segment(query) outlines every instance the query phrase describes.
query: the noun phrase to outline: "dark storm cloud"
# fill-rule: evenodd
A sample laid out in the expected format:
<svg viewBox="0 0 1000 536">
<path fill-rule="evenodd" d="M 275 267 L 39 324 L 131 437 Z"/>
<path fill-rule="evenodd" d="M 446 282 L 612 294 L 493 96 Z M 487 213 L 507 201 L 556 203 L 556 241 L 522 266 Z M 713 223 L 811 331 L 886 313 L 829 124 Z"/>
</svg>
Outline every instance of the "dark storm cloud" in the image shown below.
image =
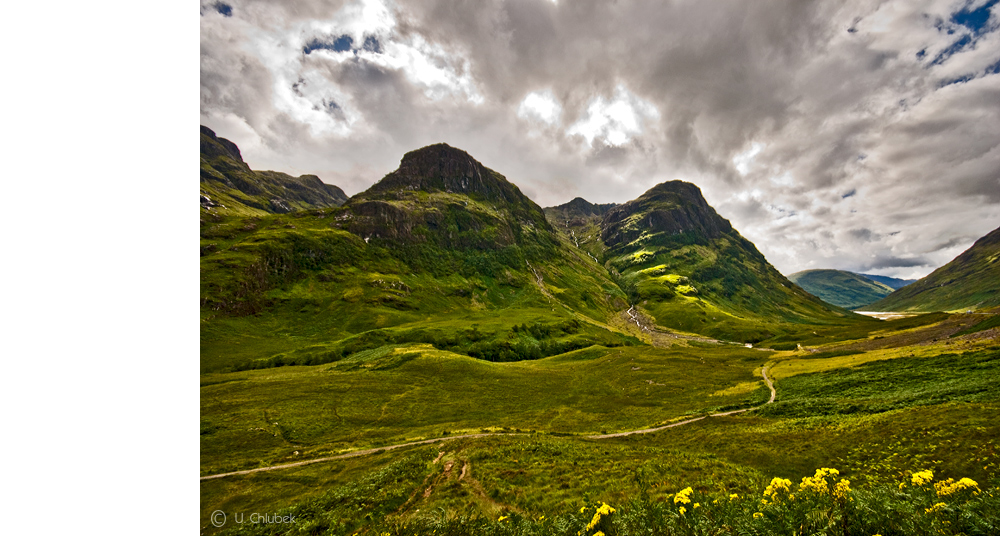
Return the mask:
<svg viewBox="0 0 1000 536">
<path fill-rule="evenodd" d="M 895 268 L 922 267 L 930 265 L 926 258 L 903 258 L 891 257 L 879 257 L 872 261 L 863 263 L 860 267 L 859 271 L 866 271 L 883 269 L 888 268 Z"/>
<path fill-rule="evenodd" d="M 403 152 L 441 140 L 464 149 L 520 186 L 544 207 L 581 196 L 593 202 L 626 201 L 664 180 L 683 179 L 697 183 L 714 206 L 786 273 L 806 268 L 877 269 L 888 275 L 921 276 L 1000 223 L 1000 30 L 1000 3 L 992 1 L 849 2 L 789 1 L 660 2 L 576 0 L 341 2 L 232 2 L 230 17 L 202 5 L 202 122 L 238 143 L 252 166 L 317 174 L 353 194 L 395 168 Z"/>
</svg>

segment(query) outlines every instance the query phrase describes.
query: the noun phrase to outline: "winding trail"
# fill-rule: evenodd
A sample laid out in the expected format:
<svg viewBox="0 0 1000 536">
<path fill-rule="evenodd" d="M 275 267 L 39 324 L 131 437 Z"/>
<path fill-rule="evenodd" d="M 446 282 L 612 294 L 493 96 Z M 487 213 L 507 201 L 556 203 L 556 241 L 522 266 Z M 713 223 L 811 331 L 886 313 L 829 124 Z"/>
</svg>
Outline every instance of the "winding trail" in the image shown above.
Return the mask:
<svg viewBox="0 0 1000 536">
<path fill-rule="evenodd" d="M 427 444 L 465 438 L 473 438 L 502 435 L 507 436 L 524 435 L 517 433 L 480 433 L 437 438 L 369 449 L 354 451 L 344 454 L 285 464 L 237 471 L 199 477 L 202 481 L 230 476 L 297 467 L 323 462 L 361 456 L 408 446 Z"/>
<path fill-rule="evenodd" d="M 524 435 L 517 433 L 478 433 L 437 438 L 355 451 L 338 455 L 291 463 L 203 476 L 199 477 L 201 481 L 239 475 L 297 467 L 318 463 L 361 456 L 408 446 L 420 445 L 466 438 L 475 438 L 501 435 L 506 436 Z M 653 428 L 602 435 L 583 436 L 587 439 L 603 439 L 627 436 L 637 434 L 650 433 L 687 424 L 705 419 L 707 417 L 721 417 L 755 410 L 774 402 L 776 395 L 776 391 L 771 380 L 767 375 L 767 365 L 761 369 L 761 373 L 771 393 L 769 399 L 766 403 L 759 406 L 703 416 Z"/>
<path fill-rule="evenodd" d="M 640 430 L 631 431 L 609 434 L 586 436 L 589 439 L 603 439 L 627 436 L 637 434 L 649 433 L 683 425 L 702 420 L 708 417 L 722 417 L 754 410 L 758 409 L 773 402 L 776 396 L 776 392 L 772 382 L 766 374 L 767 369 L 765 366 L 761 371 L 763 377 L 771 393 L 769 400 L 765 403 L 759 406 L 720 413 L 711 414 L 707 416 L 698 417 L 658 427 Z"/>
</svg>

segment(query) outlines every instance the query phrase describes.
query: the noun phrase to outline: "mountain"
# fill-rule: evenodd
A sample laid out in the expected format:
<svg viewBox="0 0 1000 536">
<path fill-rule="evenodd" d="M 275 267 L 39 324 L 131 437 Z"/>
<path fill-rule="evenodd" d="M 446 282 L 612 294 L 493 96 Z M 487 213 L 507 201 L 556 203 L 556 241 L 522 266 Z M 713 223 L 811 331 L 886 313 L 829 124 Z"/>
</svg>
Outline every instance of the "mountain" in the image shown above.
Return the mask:
<svg viewBox="0 0 1000 536">
<path fill-rule="evenodd" d="M 881 276 L 877 275 L 856 273 L 856 275 L 866 278 L 874 282 L 882 284 L 889 287 L 894 290 L 897 290 L 918 281 L 914 279 L 901 279 L 885 276 Z"/>
<path fill-rule="evenodd" d="M 400 344 L 419 343 L 489 361 L 536 359 L 598 344 L 606 347 L 639 344 L 639 340 L 608 325 L 628 306 L 625 296 L 603 267 L 571 244 L 546 221 L 543 210 L 504 177 L 458 149 L 440 143 L 404 154 L 398 169 L 340 206 L 252 217 L 214 213 L 202 225 L 202 371 L 332 362 L 360 352 Z"/>
<path fill-rule="evenodd" d="M 849 309 L 855 309 L 880 299 L 892 293 L 894 289 L 886 285 L 851 272 L 829 269 L 804 270 L 790 275 L 787 278 L 808 292 L 828 303 Z"/>
<path fill-rule="evenodd" d="M 200 140 L 201 156 L 201 205 L 203 212 L 251 215 L 261 215 L 271 213 L 284 213 L 308 208 L 340 206 L 348 199 L 345 193 L 336 186 L 324 183 L 316 175 L 304 175 L 297 177 L 274 171 L 254 171 L 243 161 L 239 148 L 229 140 L 218 137 L 209 127 L 201 126 Z"/>
<path fill-rule="evenodd" d="M 754 245 L 743 237 L 707 203 L 697 186 L 683 181 L 672 181 L 657 185 L 638 198 L 608 210 L 601 221 L 601 238 L 607 249 L 602 259 L 635 304 L 648 312 L 662 326 L 744 342 L 755 342 L 782 334 L 801 323 L 836 323 L 852 317 L 851 313 L 825 303 L 793 284 L 771 266 Z"/>
<path fill-rule="evenodd" d="M 549 222 L 577 247 L 583 249 L 595 260 L 603 255 L 606 248 L 601 239 L 601 224 L 604 214 L 617 205 L 613 203 L 605 204 L 594 204 L 578 197 L 565 204 L 544 209 L 545 215 Z"/>
<path fill-rule="evenodd" d="M 545 218 L 543 210 L 500 174 L 487 168 L 463 151 L 444 144 L 437 144 L 404 154 L 398 169 L 390 173 L 367 190 L 351 198 L 344 206 L 347 213 L 338 217 L 341 227 L 365 238 L 389 239 L 408 244 L 434 243 L 445 249 L 460 249 L 499 250 L 513 246 L 532 257 L 542 258 L 559 242 L 555 232 Z"/>
<path fill-rule="evenodd" d="M 875 311 L 919 312 L 973 310 L 1000 306 L 1000 227 L 976 241 L 974 245 L 951 261 L 920 280 L 894 292 L 882 300 L 869 304 L 866 308 Z"/>
</svg>

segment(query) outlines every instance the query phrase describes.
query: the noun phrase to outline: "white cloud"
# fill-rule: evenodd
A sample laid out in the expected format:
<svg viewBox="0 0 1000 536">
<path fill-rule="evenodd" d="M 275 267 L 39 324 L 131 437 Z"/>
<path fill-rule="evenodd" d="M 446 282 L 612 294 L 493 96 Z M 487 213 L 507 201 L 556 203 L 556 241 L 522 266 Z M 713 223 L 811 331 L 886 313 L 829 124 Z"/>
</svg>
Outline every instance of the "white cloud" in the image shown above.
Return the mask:
<svg viewBox="0 0 1000 536">
<path fill-rule="evenodd" d="M 532 119 L 539 120 L 549 125 L 554 125 L 561 119 L 562 109 L 551 90 L 530 92 L 519 105 L 517 116 L 523 119 Z"/>
<path fill-rule="evenodd" d="M 611 146 L 619 146 L 626 143 L 635 136 L 642 134 L 645 122 L 659 119 L 659 113 L 654 105 L 636 96 L 619 83 L 611 100 L 607 100 L 602 96 L 593 97 L 588 106 L 585 115 L 567 129 L 566 133 L 571 136 L 579 135 L 586 139 L 587 144 L 592 146 L 595 139 L 599 139 Z"/>
<path fill-rule="evenodd" d="M 751 165 L 754 159 L 763 149 L 764 145 L 760 143 L 754 142 L 748 150 L 733 157 L 733 162 L 737 170 L 740 174 L 745 176 L 748 172 Z"/>
</svg>

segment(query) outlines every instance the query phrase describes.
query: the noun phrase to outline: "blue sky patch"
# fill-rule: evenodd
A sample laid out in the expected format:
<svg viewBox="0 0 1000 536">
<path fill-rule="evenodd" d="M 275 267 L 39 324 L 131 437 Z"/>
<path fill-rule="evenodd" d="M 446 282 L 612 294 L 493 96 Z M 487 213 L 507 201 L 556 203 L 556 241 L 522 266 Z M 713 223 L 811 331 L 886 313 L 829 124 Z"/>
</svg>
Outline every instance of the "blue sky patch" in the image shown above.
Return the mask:
<svg viewBox="0 0 1000 536">
<path fill-rule="evenodd" d="M 968 35 L 966 35 L 961 38 L 945 49 L 932 61 L 930 65 L 936 65 L 944 62 L 950 57 L 961 50 L 966 46 L 972 42 L 972 38 Z"/>
<path fill-rule="evenodd" d="M 997 61 L 997 62 L 990 66 L 986 68 L 985 73 L 988 74 L 1000 74 L 1000 60 Z"/>
<path fill-rule="evenodd" d="M 216 2 L 213 6 L 217 11 L 219 13 L 226 17 L 232 17 L 232 6 L 229 5 L 223 2 Z"/>
<path fill-rule="evenodd" d="M 377 37 L 370 35 L 365 37 L 363 49 L 372 52 L 381 54 L 383 50 L 381 44 L 377 38 Z"/>
<path fill-rule="evenodd" d="M 968 11 L 969 5 L 952 15 L 951 22 L 967 27 L 975 34 L 981 34 L 987 29 L 987 25 L 990 15 L 991 8 L 998 3 L 999 0 L 989 0 L 986 4 L 972 11 Z"/>
<path fill-rule="evenodd" d="M 326 40 L 322 40 L 315 38 L 306 44 L 303 48 L 303 53 L 307 55 L 316 50 L 332 50 L 338 52 L 350 51 L 352 47 L 353 41 L 352 37 L 346 34 L 335 38 L 331 37 Z"/>
</svg>

